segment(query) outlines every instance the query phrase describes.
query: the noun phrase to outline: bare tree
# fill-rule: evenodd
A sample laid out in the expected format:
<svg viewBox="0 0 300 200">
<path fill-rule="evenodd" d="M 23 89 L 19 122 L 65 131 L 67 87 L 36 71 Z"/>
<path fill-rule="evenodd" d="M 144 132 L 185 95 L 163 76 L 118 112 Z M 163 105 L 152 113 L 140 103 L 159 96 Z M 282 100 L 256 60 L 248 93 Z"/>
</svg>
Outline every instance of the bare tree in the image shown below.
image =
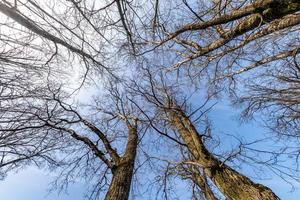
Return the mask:
<svg viewBox="0 0 300 200">
<path fill-rule="evenodd" d="M 226 159 L 223 160 L 216 156 L 205 144 L 205 139 L 210 131 L 201 133 L 197 128 L 191 117 L 194 114 L 200 109 L 197 109 L 193 112 L 187 114 L 187 102 L 184 100 L 181 104 L 178 100 L 180 99 L 179 90 L 176 90 L 176 86 L 171 84 L 170 82 L 165 82 L 163 76 L 157 77 L 147 70 L 143 76 L 146 84 L 141 86 L 136 82 L 133 83 L 133 90 L 137 93 L 144 97 L 145 101 L 153 105 L 154 109 L 156 109 L 157 116 L 159 116 L 159 120 L 164 121 L 165 125 L 169 126 L 176 133 L 173 137 L 165 133 L 164 135 L 174 139 L 174 137 L 178 137 L 179 143 L 188 150 L 190 156 L 190 160 L 182 161 L 182 164 L 191 165 L 189 172 L 193 181 L 194 181 L 205 194 L 205 199 L 216 199 L 206 179 L 210 179 L 226 198 L 235 200 L 242 199 L 280 199 L 267 187 L 253 182 L 246 176 L 233 169 L 233 168 L 226 164 Z"/>
<path fill-rule="evenodd" d="M 106 66 L 103 62 L 108 61 L 114 48 L 112 44 L 113 36 L 106 26 L 112 26 L 115 22 L 114 14 L 106 11 L 111 7 L 106 1 L 94 7 L 93 2 L 80 5 L 75 1 L 58 1 L 54 2 L 36 1 L 10 1 L 2 0 L 0 4 L 0 10 L 2 19 L 0 37 L 1 48 L 0 59 L 1 81 L 0 79 L 1 118 L 1 169 L 5 172 L 12 168 L 34 162 L 41 165 L 41 157 L 54 164 L 58 165 L 52 156 L 56 150 L 64 151 L 64 144 L 68 146 L 66 142 L 58 143 L 57 134 L 48 134 L 52 131 L 59 132 L 58 130 L 38 126 L 39 122 L 33 116 L 29 118 L 30 112 L 40 110 L 29 101 L 40 103 L 48 98 L 46 94 L 51 86 L 46 84 L 53 79 L 57 84 L 69 82 L 68 71 L 72 65 L 77 74 L 85 79 L 90 68 L 102 72 L 112 74 L 111 68 Z M 102 48 L 108 46 L 107 51 Z M 81 65 L 85 69 L 83 73 Z M 114 38 L 122 38 L 118 36 Z M 109 41 L 106 37 L 110 37 Z"/>
<path fill-rule="evenodd" d="M 91 115 L 86 114 L 82 115 L 75 107 L 65 102 L 69 97 L 63 95 L 59 88 L 57 90 L 53 85 L 38 91 L 32 92 L 27 95 L 19 96 L 16 100 L 10 98 L 1 100 L 1 134 L 5 143 L 1 147 L 4 156 L 7 160 L 11 157 L 8 153 L 15 154 L 19 157 L 11 161 L 9 159 L 4 166 L 21 159 L 25 159 L 29 161 L 34 161 L 35 156 L 46 158 L 50 160 L 47 156 L 49 151 L 53 155 L 56 149 L 62 155 L 56 159 L 64 169 L 57 181 L 58 187 L 65 187 L 72 179 L 72 174 L 88 175 L 91 180 L 96 180 L 95 188 L 92 192 L 92 197 L 99 198 L 101 190 L 107 190 L 105 199 L 128 199 L 133 175 L 137 149 L 139 139 L 138 132 L 142 129 L 133 107 L 130 106 L 125 98 L 114 86 L 104 100 L 110 100 L 105 108 L 105 103 L 98 100 L 97 104 L 90 108 Z M 60 162 L 61 156 L 66 154 L 66 157 Z M 117 148 L 113 147 L 117 143 Z M 5 150 L 11 147 L 11 150 Z"/>
</svg>

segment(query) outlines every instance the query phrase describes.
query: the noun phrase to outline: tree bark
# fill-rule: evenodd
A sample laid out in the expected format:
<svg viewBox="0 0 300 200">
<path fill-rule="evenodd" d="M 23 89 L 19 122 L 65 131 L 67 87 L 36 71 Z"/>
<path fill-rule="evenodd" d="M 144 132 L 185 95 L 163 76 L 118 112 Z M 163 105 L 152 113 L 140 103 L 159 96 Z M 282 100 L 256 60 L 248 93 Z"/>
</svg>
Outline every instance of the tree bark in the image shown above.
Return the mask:
<svg viewBox="0 0 300 200">
<path fill-rule="evenodd" d="M 214 193 L 207 182 L 207 178 L 206 178 L 205 174 L 200 174 L 202 173 L 198 170 L 196 171 L 194 170 L 192 179 L 195 184 L 200 188 L 203 193 L 206 200 L 218 200 L 215 195 Z"/>
<path fill-rule="evenodd" d="M 127 123 L 128 128 L 129 130 L 128 139 L 124 155 L 117 161 L 113 169 L 112 170 L 113 178 L 112 176 L 112 181 L 109 188 L 105 198 L 105 200 L 128 200 L 130 191 L 133 173 L 137 147 L 138 142 L 138 138 L 137 129 L 136 125 L 132 126 L 131 124 Z"/>
<path fill-rule="evenodd" d="M 134 162 L 125 162 L 114 169 L 112 181 L 110 185 L 109 189 L 106 195 L 105 200 L 127 200 L 129 197 L 130 190 L 133 172 L 134 166 Z"/>
<path fill-rule="evenodd" d="M 201 135 L 199 134 L 194 126 L 190 120 L 181 109 L 177 107 L 177 109 L 171 109 L 168 111 L 172 126 L 178 132 L 185 143 L 189 151 L 193 156 L 196 162 L 204 169 L 205 173 L 213 182 L 224 195 L 227 199 L 232 200 L 278 200 L 279 198 L 267 187 L 253 182 L 247 177 L 241 174 L 230 167 L 223 163 L 210 153 L 202 141 Z"/>
</svg>

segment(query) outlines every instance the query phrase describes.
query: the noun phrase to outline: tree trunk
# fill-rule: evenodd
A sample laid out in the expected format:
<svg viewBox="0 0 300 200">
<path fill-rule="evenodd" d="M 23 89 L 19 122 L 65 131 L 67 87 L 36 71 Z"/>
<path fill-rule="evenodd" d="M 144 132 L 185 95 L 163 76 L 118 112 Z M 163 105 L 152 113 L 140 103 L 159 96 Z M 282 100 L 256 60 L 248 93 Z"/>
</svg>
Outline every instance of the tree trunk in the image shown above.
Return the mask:
<svg viewBox="0 0 300 200">
<path fill-rule="evenodd" d="M 224 195 L 227 199 L 232 200 L 278 200 L 279 198 L 267 187 L 253 182 L 247 177 L 241 174 L 220 161 L 209 152 L 202 141 L 201 137 L 194 126 L 190 120 L 180 108 L 175 110 L 169 110 L 170 117 L 173 128 L 178 132 L 185 143 L 189 151 L 193 156 L 198 164 L 204 169 L 205 173 L 213 182 Z"/>
<path fill-rule="evenodd" d="M 215 196 L 214 192 L 212 190 L 207 182 L 207 180 L 204 173 L 203 175 L 198 169 L 197 171 L 192 169 L 194 171 L 192 179 L 195 184 L 200 188 L 203 193 L 206 200 L 218 200 Z"/>
<path fill-rule="evenodd" d="M 113 175 L 111 184 L 106 195 L 105 200 L 128 200 L 130 191 L 133 173 L 137 147 L 138 139 L 136 121 L 134 126 L 132 126 L 128 121 L 127 125 L 129 130 L 128 137 L 128 139 L 124 155 L 117 161 L 113 169 L 112 170 Z"/>
<path fill-rule="evenodd" d="M 106 195 L 105 200 L 128 200 L 131 184 L 134 166 L 134 162 L 127 162 L 120 165 L 114 169 L 112 181 L 110 185 L 109 189 Z"/>
</svg>

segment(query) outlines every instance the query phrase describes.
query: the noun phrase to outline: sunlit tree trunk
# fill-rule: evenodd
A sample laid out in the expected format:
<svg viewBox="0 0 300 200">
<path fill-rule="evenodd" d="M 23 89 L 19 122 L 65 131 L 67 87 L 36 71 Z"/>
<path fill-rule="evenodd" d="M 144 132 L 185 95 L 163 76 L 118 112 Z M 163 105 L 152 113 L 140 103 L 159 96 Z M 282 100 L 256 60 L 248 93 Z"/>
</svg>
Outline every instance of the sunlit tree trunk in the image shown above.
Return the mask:
<svg viewBox="0 0 300 200">
<path fill-rule="evenodd" d="M 186 144 L 189 151 L 193 156 L 196 163 L 200 165 L 204 169 L 205 173 L 213 182 L 224 195 L 227 199 L 234 200 L 278 200 L 279 198 L 267 187 L 260 184 L 255 183 L 245 176 L 236 171 L 230 167 L 223 163 L 215 157 L 207 149 L 202 141 L 201 136 L 196 129 L 190 120 L 180 108 L 175 110 L 171 109 L 169 112 L 171 123 L 174 128 L 180 135 L 185 144 Z"/>
<path fill-rule="evenodd" d="M 105 198 L 107 200 L 127 200 L 129 196 L 131 183 L 134 165 L 134 162 L 124 162 L 114 170 L 113 175 L 112 181 L 111 183 L 108 191 Z"/>
</svg>

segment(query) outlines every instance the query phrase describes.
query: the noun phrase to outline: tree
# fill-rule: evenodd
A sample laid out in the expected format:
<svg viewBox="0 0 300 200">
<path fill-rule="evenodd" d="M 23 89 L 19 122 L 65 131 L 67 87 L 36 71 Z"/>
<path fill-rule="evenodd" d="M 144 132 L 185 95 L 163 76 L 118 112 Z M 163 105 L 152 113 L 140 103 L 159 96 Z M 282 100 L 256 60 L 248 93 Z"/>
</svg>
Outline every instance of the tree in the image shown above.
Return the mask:
<svg viewBox="0 0 300 200">
<path fill-rule="evenodd" d="M 35 1 L 0 1 L 0 11 L 7 21 L 2 25 L 3 29 L 0 40 L 2 44 L 1 63 L 5 74 L 11 73 L 12 81 L 7 81 L 10 85 L 3 83 L 4 88 L 1 94 L 1 116 L 6 120 L 1 121 L 1 132 L 3 136 L 3 163 L 2 167 L 27 162 L 35 162 L 35 157 L 46 158 L 52 162 L 59 160 L 58 165 L 66 168 L 62 173 L 60 178 L 64 186 L 71 180 L 71 174 L 87 174 L 91 176 L 98 173 L 95 190 L 91 193 L 97 198 L 102 189 L 107 190 L 106 199 L 128 199 L 134 167 L 138 142 L 138 120 L 123 101 L 113 89 L 110 91 L 113 99 L 111 106 L 101 111 L 106 115 L 101 124 L 110 134 L 102 132 L 95 124 L 99 123 L 100 119 L 94 119 L 97 123 L 91 122 L 84 118 L 70 105 L 64 102 L 71 101 L 71 97 L 65 94 L 62 101 L 60 98 L 60 89 L 57 89 L 57 85 L 67 85 L 65 79 L 69 74 L 64 67 L 75 65 L 76 72 L 85 80 L 90 74 L 90 69 L 102 75 L 107 74 L 113 82 L 118 78 L 106 64 L 111 62 L 114 50 L 114 40 L 122 40 L 122 35 L 110 30 L 119 19 L 115 17 L 114 8 L 121 14 L 121 9 L 119 1 L 112 9 L 110 4 L 105 2 L 96 5 L 92 2 L 81 4 L 75 1 L 57 1 L 53 2 Z M 68 161 L 51 158 L 47 153 L 55 154 L 56 149 L 60 154 L 67 155 Z M 7 154 L 7 149 L 11 147 L 15 152 L 16 158 L 9 160 L 12 156 Z M 11 144 L 7 140 L 17 137 L 20 133 L 20 139 Z M 112 143 L 117 143 L 121 150 L 121 153 L 112 147 Z M 77 148 L 82 145 L 87 149 L 82 155 L 82 150 Z M 128 135 L 128 142 L 123 141 L 123 135 Z M 82 66 L 86 67 L 85 72 L 81 74 Z M 107 181 L 111 177 L 111 182 L 107 188 Z M 75 87 L 82 86 L 76 82 Z M 18 153 L 25 150 L 29 153 Z M 26 79 L 34 74 L 34 78 Z M 55 84 L 51 84 L 51 80 L 55 80 Z M 121 148 L 121 143 L 124 143 L 124 148 Z M 78 129 L 84 134 L 77 133 Z M 58 179 L 58 187 L 64 187 L 59 184 Z M 27 81 L 22 81 L 21 76 Z M 113 108 L 117 110 L 109 110 Z"/>
<path fill-rule="evenodd" d="M 0 61 L 1 77 L 0 85 L 1 91 L 0 95 L 1 107 L 1 168 L 4 176 L 9 170 L 32 163 L 42 165 L 42 159 L 55 166 L 60 165 L 52 155 L 57 151 L 64 151 L 67 146 L 68 142 L 58 143 L 59 139 L 57 134 L 53 133 L 60 131 L 43 126 L 41 127 L 35 127 L 40 123 L 33 112 L 40 112 L 47 107 L 45 102 L 48 94 L 51 80 L 55 80 L 57 85 L 67 82 L 70 87 L 69 75 L 68 71 L 72 65 L 79 77 L 86 78 L 90 68 L 98 72 L 105 71 L 111 75 L 110 69 L 106 68 L 102 62 L 103 58 L 108 55 L 110 51 L 106 51 L 104 56 L 100 50 L 102 41 L 111 42 L 105 38 L 103 30 L 96 26 L 88 19 L 86 12 L 79 7 L 75 1 L 65 4 L 65 1 L 48 2 L 40 1 L 0 1 L 0 7 L 1 17 L 5 20 L 1 25 L 0 41 L 1 45 Z M 84 33 L 82 30 L 82 24 L 87 24 L 97 35 L 88 32 L 86 27 Z M 99 48 L 92 45 L 92 41 L 97 40 L 98 35 L 102 39 L 98 41 Z M 54 4 L 63 10 L 51 10 L 51 8 Z M 69 90 L 80 86 L 80 83 L 73 83 L 73 87 L 67 89 Z M 83 64 L 85 72 L 81 73 Z M 73 28 L 75 22 L 78 28 Z M 68 14 L 69 9 L 73 10 Z M 77 82 L 81 81 L 77 78 Z M 53 134 L 49 134 L 52 130 Z"/>
<path fill-rule="evenodd" d="M 164 81 L 168 79 L 161 74 L 158 78 L 146 69 L 146 71 L 143 75 L 145 84 L 142 85 L 134 81 L 132 87 L 135 92 L 143 97 L 145 101 L 151 104 L 155 109 L 160 122 L 174 130 L 176 135 L 172 138 L 168 133 L 162 134 L 175 141 L 174 137 L 178 136 L 178 143 L 182 144 L 187 149 L 191 159 L 182 163 L 193 165 L 188 171 L 192 174 L 192 179 L 199 187 L 205 195 L 205 199 L 216 199 L 206 180 L 208 177 L 226 198 L 235 200 L 246 199 L 252 200 L 265 199 L 280 199 L 267 187 L 253 182 L 249 178 L 233 169 L 233 168 L 226 164 L 226 159 L 222 160 L 216 156 L 206 147 L 205 140 L 207 133 L 203 132 L 204 133 L 199 132 L 191 118 L 199 109 L 187 113 L 187 99 L 180 100 L 180 90 L 168 80 L 168 82 Z M 160 130 L 156 128 L 155 130 Z"/>
<path fill-rule="evenodd" d="M 101 190 L 107 186 L 107 180 L 111 179 L 106 195 L 105 199 L 128 199 L 133 174 L 139 136 L 138 132 L 142 129 L 138 124 L 138 119 L 135 115 L 134 110 L 126 103 L 126 99 L 114 88 L 111 89 L 109 94 L 105 100 L 111 98 L 106 108 L 104 102 L 98 102 L 99 106 L 92 107 L 94 110 L 92 118 L 87 115 L 82 115 L 72 106 L 64 101 L 69 99 L 61 93 L 59 88 L 54 90 L 54 85 L 41 91 L 30 92 L 30 97 L 24 94 L 15 100 L 10 98 L 1 100 L 1 104 L 11 106 L 9 107 L 1 107 L 2 118 L 1 125 L 1 134 L 8 135 L 18 142 L 18 135 L 20 135 L 20 144 L 16 145 L 17 152 L 24 150 L 28 146 L 28 153 L 32 152 L 32 157 L 37 156 L 47 157 L 48 150 L 52 153 L 56 150 L 63 154 L 68 154 L 66 158 L 59 162 L 67 167 L 62 172 L 60 178 L 67 184 L 71 179 L 71 175 L 76 173 L 88 175 L 91 178 L 97 180 L 95 190 L 91 193 L 97 198 Z M 29 154 L 23 159 L 33 160 Z M 6 143 L 3 148 L 10 148 L 9 143 Z M 112 146 L 116 143 L 118 144 L 118 150 Z M 34 143 L 40 144 L 35 149 Z M 127 142 L 121 138 L 126 136 Z M 23 149 L 21 141 L 25 143 Z M 124 143 L 124 147 L 120 146 Z"/>
<path fill-rule="evenodd" d="M 271 116 L 264 119 L 274 132 L 278 132 L 282 135 L 297 135 L 294 130 L 298 130 L 298 123 L 297 115 L 298 111 L 297 95 L 299 39 L 299 24 L 300 20 L 299 13 L 300 6 L 299 1 L 288 0 L 280 1 L 276 0 L 264 1 L 224 1 L 220 0 L 211 2 L 203 1 L 189 1 L 183 0 L 170 3 L 173 7 L 166 7 L 162 1 L 156 1 L 155 7 L 145 18 L 154 23 L 143 23 L 136 31 L 136 37 L 138 41 L 147 41 L 147 45 L 142 46 L 140 54 L 164 54 L 159 56 L 171 58 L 165 64 L 158 66 L 170 73 L 174 71 L 178 74 L 190 77 L 192 83 L 200 85 L 206 83 L 208 88 L 217 91 L 221 89 L 229 92 L 234 102 L 244 103 L 245 109 L 244 116 L 250 116 L 260 111 L 264 111 L 262 115 Z M 146 30 L 144 34 L 140 34 L 141 26 Z M 178 12 L 182 14 L 179 17 Z"/>
</svg>

